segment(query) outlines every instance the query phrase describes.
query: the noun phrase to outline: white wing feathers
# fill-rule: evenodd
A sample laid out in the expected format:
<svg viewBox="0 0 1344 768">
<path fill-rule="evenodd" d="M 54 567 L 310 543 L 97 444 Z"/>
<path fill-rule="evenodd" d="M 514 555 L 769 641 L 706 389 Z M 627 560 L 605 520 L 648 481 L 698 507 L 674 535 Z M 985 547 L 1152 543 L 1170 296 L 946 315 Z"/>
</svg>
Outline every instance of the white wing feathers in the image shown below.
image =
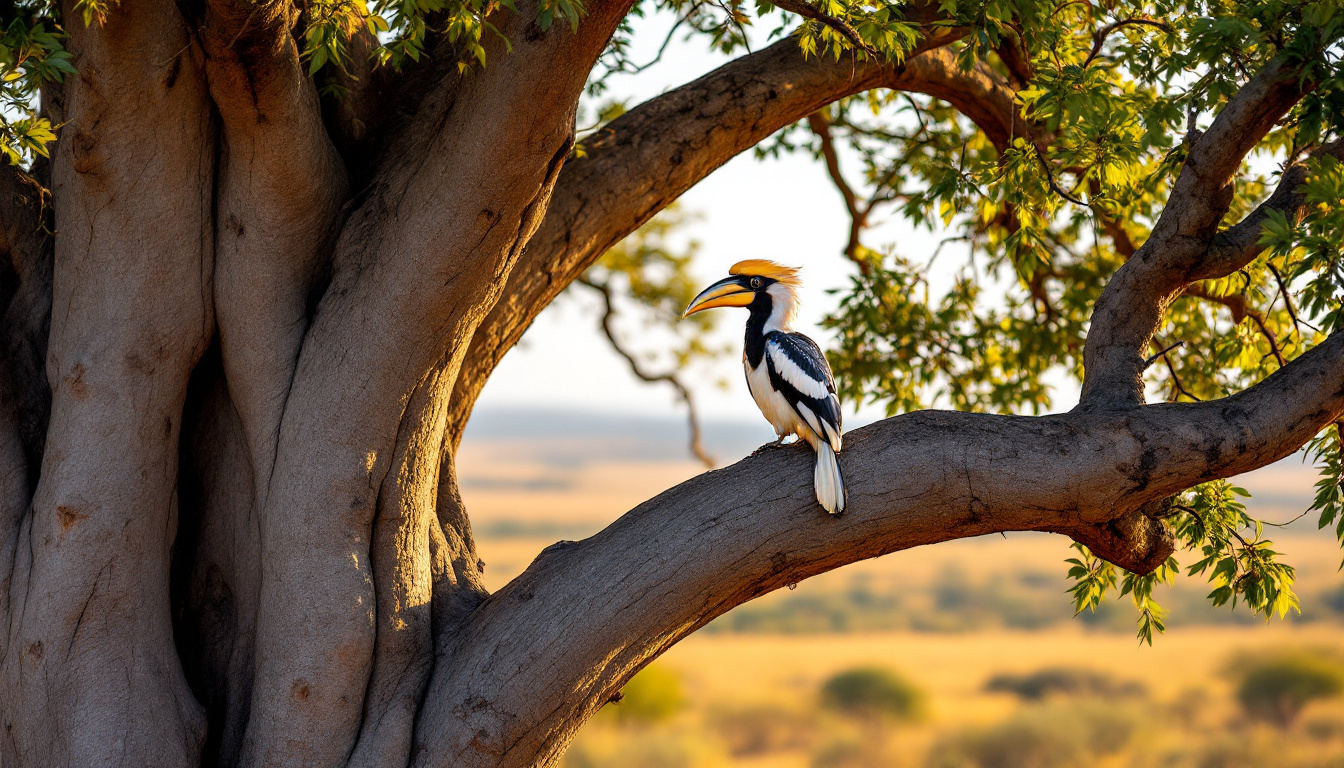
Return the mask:
<svg viewBox="0 0 1344 768">
<path fill-rule="evenodd" d="M 826 382 L 815 379 L 802 370 L 789 356 L 785 350 L 776 342 L 772 340 L 767 342 L 767 352 L 776 371 L 783 379 L 795 388 L 802 394 L 815 399 L 824 400 L 831 395 Z M 819 435 L 824 434 L 821 429 L 815 429 Z"/>
</svg>

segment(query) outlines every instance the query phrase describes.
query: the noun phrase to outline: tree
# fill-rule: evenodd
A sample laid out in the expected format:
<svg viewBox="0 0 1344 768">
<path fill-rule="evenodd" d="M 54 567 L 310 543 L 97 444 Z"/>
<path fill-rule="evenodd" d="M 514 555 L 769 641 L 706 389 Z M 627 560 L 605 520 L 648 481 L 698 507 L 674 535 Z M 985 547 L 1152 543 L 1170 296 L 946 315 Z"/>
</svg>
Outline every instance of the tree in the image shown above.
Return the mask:
<svg viewBox="0 0 1344 768">
<path fill-rule="evenodd" d="M 1240 666 L 1233 670 L 1237 678 L 1237 698 L 1243 709 L 1248 715 L 1286 729 L 1290 727 L 1304 708 L 1312 701 L 1337 697 L 1344 692 L 1344 667 L 1326 654 L 1298 651 L 1284 653 L 1268 658 L 1239 659 Z"/>
<path fill-rule="evenodd" d="M 1292 607 L 1291 578 L 1220 479 L 1270 463 L 1320 436 L 1322 524 L 1339 512 L 1338 433 L 1328 429 L 1344 410 L 1344 334 L 1338 333 L 1341 223 L 1339 9 L 1335 2 L 881 2 L 663 3 L 723 51 L 742 51 L 752 16 L 795 32 L 607 121 L 576 144 L 575 113 L 584 91 L 624 68 L 630 0 L 414 3 L 77 0 L 53 6 L 22 0 L 4 5 L 3 248 L 4 378 L 0 534 L 0 762 L 7 766 L 174 765 L 522 766 L 555 764 L 578 727 L 660 652 L 737 604 L 826 570 L 904 548 L 1004 530 L 1051 530 L 1079 541 L 1077 598 L 1084 607 L 1122 577 L 1152 629 L 1161 617 L 1149 599 L 1178 542 L 1199 550 L 1218 599 L 1279 613 Z M 844 457 L 851 507 L 837 520 L 816 509 L 803 451 L 770 451 L 664 492 L 586 541 L 557 543 L 500 592 L 487 593 L 452 463 L 464 424 L 489 373 L 542 309 L 611 247 L 724 162 L 803 120 L 835 174 L 846 136 L 879 168 L 878 139 L 915 190 L 875 177 L 871 202 L 852 194 L 860 284 L 841 323 L 845 385 L 877 394 L 911 369 L 928 369 L 957 405 L 1020 407 L 1046 365 L 1064 365 L 1082 376 L 1082 401 L 1067 415 L 1029 416 L 929 410 L 908 413 L 847 435 Z M 919 323 L 919 304 L 882 305 L 911 271 L 861 248 L 865 211 L 892 200 L 919 216 L 945 215 L 1029 292 L 991 326 L 968 302 L 971 282 Z M 907 93 L 927 132 L 902 135 L 844 117 L 863 93 L 879 113 Z M 1169 336 L 1213 349 L 1202 390 L 1178 377 Z M 1265 196 L 1243 163 L 1256 150 L 1285 158 L 1275 191 Z M 1145 373 L 1156 360 L 1171 368 L 1166 382 L 1190 402 L 1145 404 Z M 1198 313 L 1218 306 L 1237 320 L 1232 347 L 1225 321 Z M 763 149 L 803 148 L 791 130 Z"/>
</svg>

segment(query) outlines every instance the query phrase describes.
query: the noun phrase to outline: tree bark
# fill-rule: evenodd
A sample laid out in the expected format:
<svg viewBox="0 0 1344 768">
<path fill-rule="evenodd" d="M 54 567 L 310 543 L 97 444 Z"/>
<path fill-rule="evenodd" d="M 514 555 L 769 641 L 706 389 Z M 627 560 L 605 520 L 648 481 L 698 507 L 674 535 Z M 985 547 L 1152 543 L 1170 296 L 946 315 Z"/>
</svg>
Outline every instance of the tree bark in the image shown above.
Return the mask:
<svg viewBox="0 0 1344 768">
<path fill-rule="evenodd" d="M 69 46 L 81 75 L 70 79 L 64 92 L 64 136 L 53 158 L 53 203 L 57 232 L 47 377 L 52 387 L 51 414 L 40 477 L 18 534 L 12 582 L 3 717 L 15 762 L 33 765 L 191 765 L 198 760 L 205 723 L 174 652 L 167 588 L 177 509 L 177 445 L 188 378 L 214 330 L 209 281 L 212 265 L 213 128 L 204 77 L 175 5 L 161 0 L 127 0 L 104 27 L 72 29 Z"/>
</svg>

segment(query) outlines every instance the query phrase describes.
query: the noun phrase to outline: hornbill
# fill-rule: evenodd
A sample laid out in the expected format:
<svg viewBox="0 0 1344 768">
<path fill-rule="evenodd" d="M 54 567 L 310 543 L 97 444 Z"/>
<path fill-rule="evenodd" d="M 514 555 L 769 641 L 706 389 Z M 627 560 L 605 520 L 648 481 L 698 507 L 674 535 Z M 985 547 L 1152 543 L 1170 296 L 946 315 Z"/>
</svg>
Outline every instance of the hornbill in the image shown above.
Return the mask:
<svg viewBox="0 0 1344 768">
<path fill-rule="evenodd" d="M 815 452 L 814 485 L 817 500 L 828 513 L 839 515 L 845 507 L 845 492 L 837 458 L 842 445 L 840 407 L 831 370 L 821 348 L 807 336 L 789 330 L 797 308 L 798 270 L 765 260 L 745 260 L 732 266 L 729 277 L 718 281 L 699 294 L 685 310 L 683 317 L 711 308 L 728 306 L 749 308 L 743 357 L 749 389 L 757 405 L 775 430 L 780 442 L 791 433 L 808 442 Z"/>
</svg>

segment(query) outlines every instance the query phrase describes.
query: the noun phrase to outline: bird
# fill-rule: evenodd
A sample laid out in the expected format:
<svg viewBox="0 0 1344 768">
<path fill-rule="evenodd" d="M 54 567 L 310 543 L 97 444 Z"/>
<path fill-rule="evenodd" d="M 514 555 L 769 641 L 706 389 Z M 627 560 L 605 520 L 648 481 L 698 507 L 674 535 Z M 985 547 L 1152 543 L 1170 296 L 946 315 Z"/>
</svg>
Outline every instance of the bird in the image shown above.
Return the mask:
<svg viewBox="0 0 1344 768">
<path fill-rule="evenodd" d="M 832 373 L 824 353 L 810 337 L 790 330 L 798 308 L 796 290 L 800 285 L 799 270 L 760 258 L 738 262 L 729 269 L 729 276 L 709 286 L 694 298 L 683 313 L 683 318 L 716 307 L 743 307 L 749 309 L 743 349 L 743 359 L 748 387 L 758 407 L 777 434 L 776 446 L 791 434 L 808 443 L 815 453 L 814 488 L 818 503 L 831 515 L 842 514 L 847 498 L 837 456 L 842 446 L 841 410 Z"/>
</svg>

